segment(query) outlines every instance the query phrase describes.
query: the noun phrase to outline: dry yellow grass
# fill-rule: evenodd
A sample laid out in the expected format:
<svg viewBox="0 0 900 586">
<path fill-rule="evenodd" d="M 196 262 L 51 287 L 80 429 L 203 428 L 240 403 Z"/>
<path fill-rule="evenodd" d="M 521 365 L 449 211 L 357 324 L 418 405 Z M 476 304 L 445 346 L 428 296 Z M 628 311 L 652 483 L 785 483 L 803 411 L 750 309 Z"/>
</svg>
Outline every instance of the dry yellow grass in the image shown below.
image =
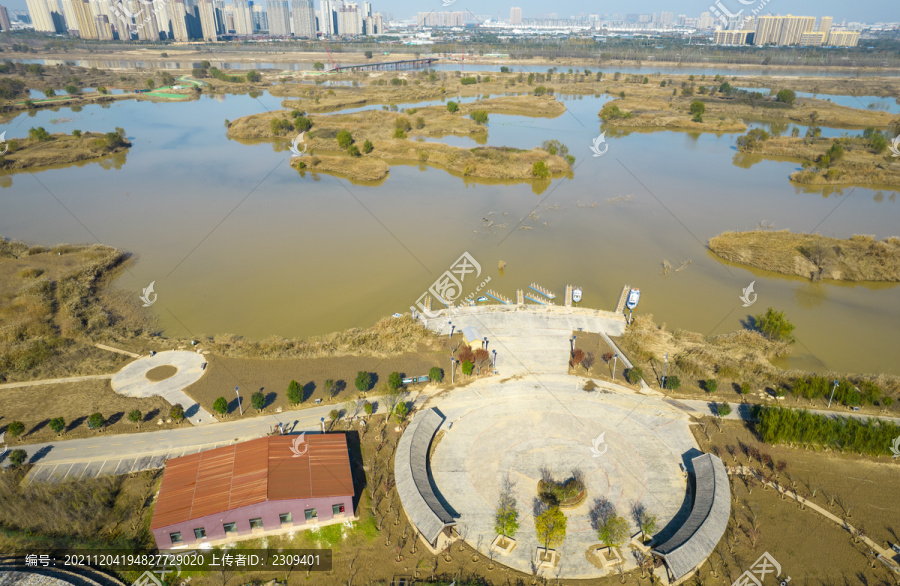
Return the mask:
<svg viewBox="0 0 900 586">
<path fill-rule="evenodd" d="M 463 176 L 495 179 L 531 180 L 534 162 L 544 161 L 553 177 L 571 171 L 568 162 L 539 148 L 526 151 L 499 147 L 479 147 L 468 149 L 439 143 L 412 140 L 422 136 L 438 137 L 447 135 L 484 136 L 487 130 L 460 111 L 451 115 L 444 106 L 409 110 L 402 113 L 377 110 L 349 114 L 311 115 L 312 129 L 303 136 L 311 156 L 293 159 L 294 166 L 305 165 L 301 170 L 333 173 L 361 181 L 378 181 L 386 175 L 392 162 L 426 163 Z M 565 108 L 551 97 L 525 96 L 480 101 L 466 106 L 468 111 L 483 109 L 493 113 L 493 107 L 504 112 L 529 110 L 535 115 L 553 116 L 563 112 Z M 289 120 L 289 111 L 257 113 L 231 122 L 228 131 L 230 137 L 241 140 L 288 139 L 285 135 L 279 136 L 272 131 L 271 122 L 278 119 Z M 373 142 L 373 152 L 355 158 L 340 150 L 335 137 L 340 130 L 350 131 L 357 147 L 361 149 L 366 140 Z M 406 139 L 393 137 L 398 124 L 408 128 Z"/>
<path fill-rule="evenodd" d="M 0 169 L 14 170 L 27 169 L 34 169 L 58 165 L 64 165 L 106 157 L 116 153 L 125 152 L 131 145 L 111 147 L 101 133 L 84 132 L 82 136 L 78 138 L 70 135 L 60 134 L 53 134 L 53 140 L 41 142 L 35 139 L 26 138 L 22 139 L 7 139 L 18 143 L 18 148 L 13 152 L 8 152 L 0 157 Z"/>
<path fill-rule="evenodd" d="M 900 281 L 900 239 L 894 237 L 879 241 L 870 236 L 857 235 L 845 240 L 810 234 L 797 234 L 786 231 L 752 231 L 748 232 L 726 232 L 711 239 L 708 246 L 714 253 L 727 260 L 781 273 L 817 279 L 821 278 L 850 281 Z"/>
</svg>

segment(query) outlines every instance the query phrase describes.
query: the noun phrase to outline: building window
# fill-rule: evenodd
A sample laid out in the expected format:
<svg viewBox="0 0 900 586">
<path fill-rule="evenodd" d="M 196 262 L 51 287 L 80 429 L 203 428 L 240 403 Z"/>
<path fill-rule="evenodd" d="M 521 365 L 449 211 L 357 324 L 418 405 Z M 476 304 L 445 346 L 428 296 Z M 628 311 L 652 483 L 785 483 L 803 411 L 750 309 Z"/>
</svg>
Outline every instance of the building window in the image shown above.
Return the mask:
<svg viewBox="0 0 900 586">
<path fill-rule="evenodd" d="M 199 539 L 198 540 L 206 538 L 206 535 L 205 528 L 201 527 L 202 528 L 195 528 L 194 531 L 195 539 Z"/>
<path fill-rule="evenodd" d="M 317 520 L 317 510 L 315 509 L 309 509 L 305 510 L 305 517 L 307 521 L 313 520 Z"/>
<path fill-rule="evenodd" d="M 227 523 L 223 524 L 223 527 L 226 534 L 235 533 L 237 532 L 236 522 L 229 522 L 231 523 Z"/>
<path fill-rule="evenodd" d="M 174 545 L 182 543 L 182 539 L 181 532 L 172 532 L 174 533 L 170 533 L 170 535 L 171 543 Z"/>
<path fill-rule="evenodd" d="M 263 522 L 261 518 L 254 518 L 249 520 L 251 530 L 256 529 L 263 529 Z"/>
<path fill-rule="evenodd" d="M 332 510 L 333 508 L 333 515 L 335 515 L 344 514 L 345 510 L 345 505 L 343 504 L 336 504 L 338 505 L 333 505 Z"/>
<path fill-rule="evenodd" d="M 292 514 L 290 513 L 282 513 L 284 514 L 279 514 L 279 519 L 281 524 L 284 525 L 291 524 L 293 523 L 292 518 Z"/>
</svg>

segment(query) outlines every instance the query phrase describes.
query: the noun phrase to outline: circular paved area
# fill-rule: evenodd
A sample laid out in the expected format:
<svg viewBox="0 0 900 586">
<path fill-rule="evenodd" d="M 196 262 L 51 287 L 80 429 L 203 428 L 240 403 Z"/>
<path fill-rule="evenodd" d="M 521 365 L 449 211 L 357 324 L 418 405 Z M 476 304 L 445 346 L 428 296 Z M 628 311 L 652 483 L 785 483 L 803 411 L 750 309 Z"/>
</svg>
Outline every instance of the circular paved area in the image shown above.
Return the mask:
<svg viewBox="0 0 900 586">
<path fill-rule="evenodd" d="M 587 489 L 587 501 L 576 508 L 565 510 L 568 528 L 558 569 L 544 571 L 547 576 L 567 578 L 599 577 L 605 573 L 590 562 L 585 553 L 600 544 L 590 515 L 604 498 L 615 507 L 619 515 L 627 518 L 633 534 L 639 530 L 631 515 L 632 506 L 639 503 L 658 518 L 658 531 L 673 519 L 685 500 L 686 481 L 679 467 L 685 453 L 697 448 L 688 429 L 688 417 L 657 398 L 618 390 L 608 385 L 590 393 L 582 391 L 583 380 L 568 376 L 543 376 L 539 384 L 533 376 L 501 384 L 481 381 L 432 404 L 448 418 L 441 429 L 446 430 L 431 459 L 432 476 L 439 493 L 458 518 L 459 529 L 469 544 L 485 553 L 495 535 L 493 518 L 502 486 L 509 480 L 518 505 L 520 530 L 516 535 L 517 547 L 509 556 L 497 556 L 495 560 L 529 574 L 537 543 L 533 512 L 542 467 L 546 466 L 557 480 L 568 479 L 576 469 L 582 473 Z M 621 550 L 628 560 L 627 569 L 637 567 L 626 544 Z M 592 451 L 592 441 L 604 433 L 599 456 Z"/>
<path fill-rule="evenodd" d="M 217 421 L 182 390 L 200 379 L 204 372 L 202 365 L 207 361 L 204 356 L 195 352 L 173 350 L 160 352 L 153 356 L 144 356 L 128 364 L 112 377 L 111 382 L 113 390 L 126 396 L 137 397 L 161 396 L 173 405 L 177 403 L 184 407 L 186 416 L 194 423 L 213 423 Z M 146 377 L 146 373 L 153 369 L 166 364 L 174 367 L 178 370 L 174 375 L 161 381 L 153 382 Z"/>
</svg>

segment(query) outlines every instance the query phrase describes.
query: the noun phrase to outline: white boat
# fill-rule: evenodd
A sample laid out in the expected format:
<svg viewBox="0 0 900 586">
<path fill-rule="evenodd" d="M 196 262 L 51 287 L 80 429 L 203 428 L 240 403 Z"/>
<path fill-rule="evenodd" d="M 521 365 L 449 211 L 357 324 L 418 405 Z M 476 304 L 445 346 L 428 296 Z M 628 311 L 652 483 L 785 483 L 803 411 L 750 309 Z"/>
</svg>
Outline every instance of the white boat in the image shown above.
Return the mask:
<svg viewBox="0 0 900 586">
<path fill-rule="evenodd" d="M 484 302 L 488 301 L 488 298 L 485 296 L 481 296 L 477 298 L 477 302 Z"/>
<path fill-rule="evenodd" d="M 582 297 L 582 289 L 579 287 L 575 287 L 572 293 L 572 300 L 576 303 L 581 301 Z"/>
<path fill-rule="evenodd" d="M 631 289 L 628 296 L 626 303 L 626 307 L 632 311 L 638 304 L 640 296 L 640 292 L 639 289 Z"/>
</svg>

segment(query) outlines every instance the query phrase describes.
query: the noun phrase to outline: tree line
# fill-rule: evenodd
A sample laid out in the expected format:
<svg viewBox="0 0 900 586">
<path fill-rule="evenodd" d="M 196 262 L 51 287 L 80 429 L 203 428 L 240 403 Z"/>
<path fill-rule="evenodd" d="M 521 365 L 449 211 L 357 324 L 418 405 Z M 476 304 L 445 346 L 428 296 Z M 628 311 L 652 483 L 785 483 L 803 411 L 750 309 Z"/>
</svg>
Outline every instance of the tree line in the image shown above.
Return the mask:
<svg viewBox="0 0 900 586">
<path fill-rule="evenodd" d="M 900 436 L 900 426 L 894 423 L 882 420 L 868 419 L 864 421 L 853 417 L 836 417 L 814 414 L 804 410 L 797 410 L 773 406 L 757 406 L 753 411 L 758 420 L 756 428 L 763 441 L 770 444 L 781 443 L 808 445 L 818 445 L 856 453 L 877 456 L 890 454 L 893 441 Z"/>
</svg>

